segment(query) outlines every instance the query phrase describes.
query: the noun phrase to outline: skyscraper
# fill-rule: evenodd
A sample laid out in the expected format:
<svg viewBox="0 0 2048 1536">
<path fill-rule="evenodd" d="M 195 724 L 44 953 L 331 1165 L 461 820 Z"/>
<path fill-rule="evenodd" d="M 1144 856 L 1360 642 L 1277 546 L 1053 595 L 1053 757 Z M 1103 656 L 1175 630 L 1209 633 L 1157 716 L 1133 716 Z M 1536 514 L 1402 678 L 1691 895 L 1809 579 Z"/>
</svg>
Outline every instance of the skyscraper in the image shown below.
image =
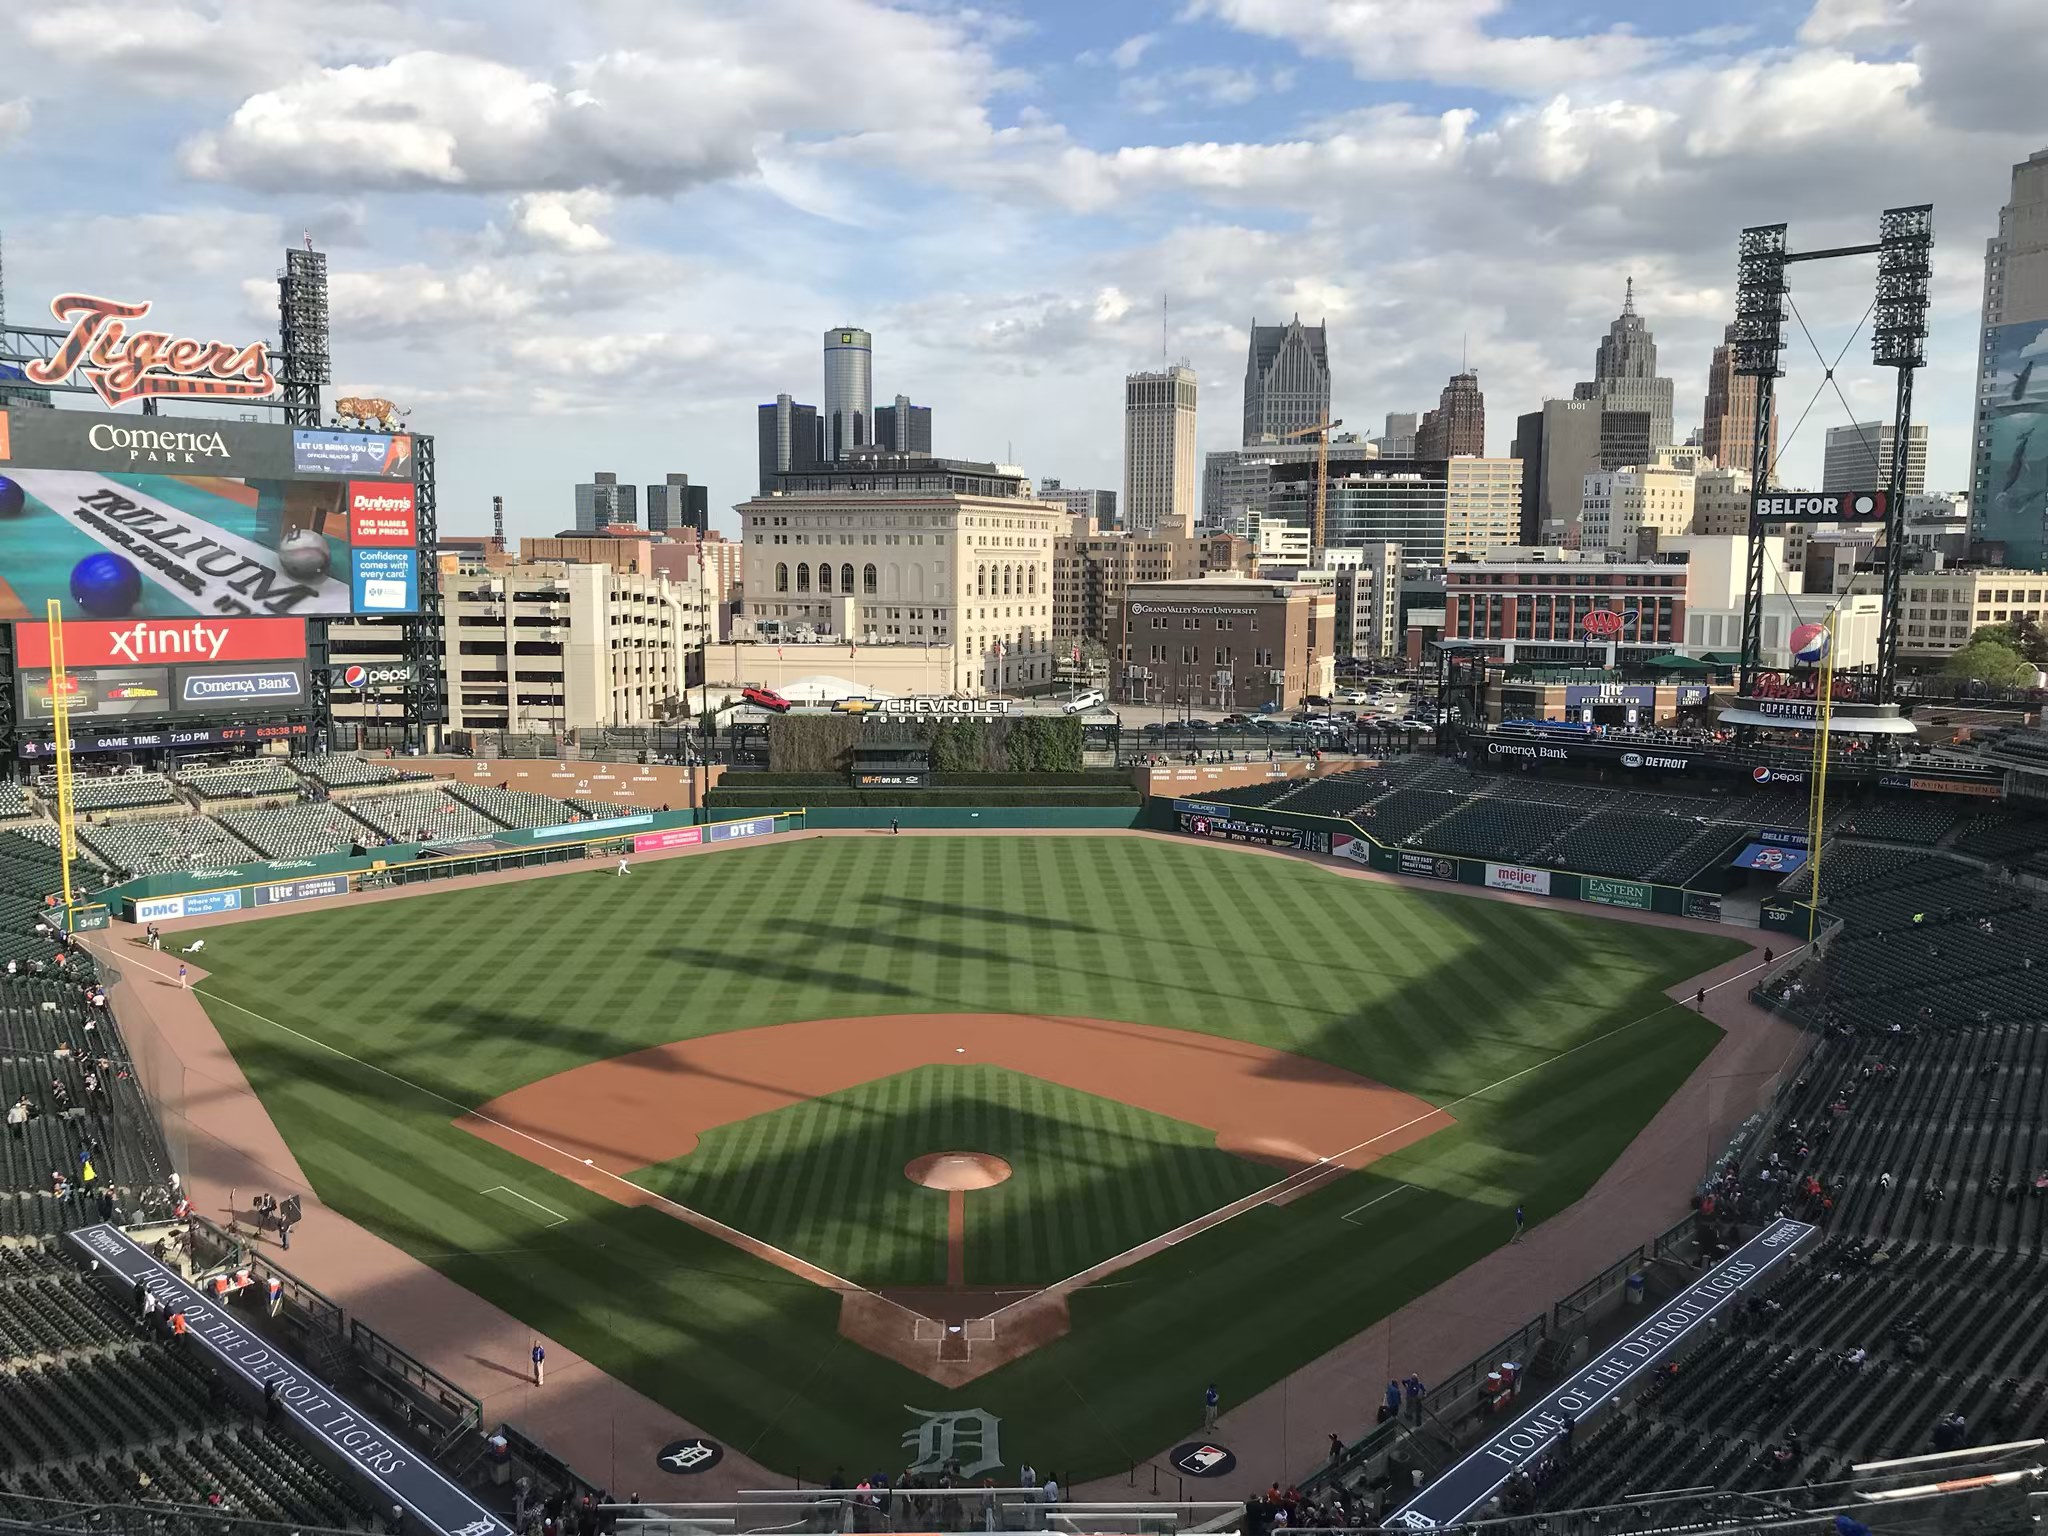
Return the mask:
<svg viewBox="0 0 2048 1536">
<path fill-rule="evenodd" d="M 906 395 L 897 394 L 892 405 L 879 407 L 875 409 L 873 441 L 879 446 L 892 451 L 930 453 L 932 449 L 931 410 L 930 406 L 914 406 Z"/>
<path fill-rule="evenodd" d="M 1547 399 L 1540 410 L 1519 417 L 1511 455 L 1523 461 L 1523 543 L 1535 545 L 1556 537 L 1569 541 L 1569 531 L 1580 517 L 1584 476 L 1600 467 L 1601 414 L 1590 399 Z"/>
<path fill-rule="evenodd" d="M 1889 486 L 1896 434 L 1892 423 L 1865 422 L 1827 429 L 1821 490 L 1828 492 L 1883 489 Z M 1906 494 L 1917 495 L 1924 493 L 1929 431 L 1923 423 L 1912 426 L 1907 453 Z"/>
<path fill-rule="evenodd" d="M 772 403 L 757 407 L 759 466 L 758 494 L 769 495 L 778 488 L 776 475 L 816 469 L 823 454 L 822 426 L 817 407 L 796 402 L 785 392 Z"/>
<path fill-rule="evenodd" d="M 645 502 L 646 526 L 650 532 L 693 530 L 700 536 L 709 531 L 708 514 L 708 490 L 705 486 L 691 484 L 688 474 L 668 473 L 662 483 L 647 485 Z"/>
<path fill-rule="evenodd" d="M 1600 409 L 1646 412 L 1650 419 L 1650 453 L 1673 443 L 1673 380 L 1656 375 L 1657 355 L 1654 337 L 1634 308 L 1632 276 L 1628 281 L 1623 309 L 1598 345 L 1593 381 L 1578 386 L 1574 397 L 1593 400 Z"/>
<path fill-rule="evenodd" d="M 1286 325 L 1262 326 L 1252 322 L 1244 387 L 1242 441 L 1247 447 L 1267 438 L 1281 439 L 1294 430 L 1312 427 L 1330 419 L 1332 393 L 1325 325 L 1303 327 L 1298 314 Z"/>
<path fill-rule="evenodd" d="M 578 484 L 575 488 L 575 528 L 580 533 L 592 532 L 607 526 L 637 523 L 637 488 L 631 483 L 621 485 L 615 472 L 595 472 L 593 482 Z"/>
<path fill-rule="evenodd" d="M 2048 559 L 2048 429 L 2048 367 L 2041 366 L 2048 342 L 2048 148 L 2012 167 L 2010 201 L 2000 209 L 1998 232 L 1987 241 L 1978 388 L 1973 446 L 1971 513 L 1974 536 L 2002 547 L 2003 564 L 2038 571 Z"/>
<path fill-rule="evenodd" d="M 864 330 L 840 326 L 824 333 L 824 386 L 822 402 L 823 458 L 832 463 L 845 457 L 851 448 L 874 442 L 872 394 L 872 336 Z"/>
<path fill-rule="evenodd" d="M 1197 380 L 1192 368 L 1176 364 L 1158 372 L 1141 372 L 1126 377 L 1125 444 L 1122 502 L 1124 529 L 1135 535 L 1191 536 L 1195 521 Z"/>
<path fill-rule="evenodd" d="M 1425 413 L 1414 437 L 1414 457 L 1421 459 L 1446 459 L 1457 456 L 1484 456 L 1484 398 L 1479 388 L 1476 373 L 1468 370 L 1453 375 L 1441 394 L 1438 407 Z"/>
<path fill-rule="evenodd" d="M 1387 413 L 1384 422 L 1384 436 L 1373 441 L 1380 458 L 1414 458 L 1419 417 L 1417 413 Z"/>
<path fill-rule="evenodd" d="M 1704 455 L 1719 467 L 1751 470 L 1753 466 L 1757 386 L 1755 377 L 1736 373 L 1734 363 L 1735 327 L 1731 324 L 1724 333 L 1724 342 L 1713 350 L 1704 407 L 1701 446 Z M 1774 413 L 1770 424 L 1768 461 L 1775 472 L 1779 423 Z"/>
</svg>

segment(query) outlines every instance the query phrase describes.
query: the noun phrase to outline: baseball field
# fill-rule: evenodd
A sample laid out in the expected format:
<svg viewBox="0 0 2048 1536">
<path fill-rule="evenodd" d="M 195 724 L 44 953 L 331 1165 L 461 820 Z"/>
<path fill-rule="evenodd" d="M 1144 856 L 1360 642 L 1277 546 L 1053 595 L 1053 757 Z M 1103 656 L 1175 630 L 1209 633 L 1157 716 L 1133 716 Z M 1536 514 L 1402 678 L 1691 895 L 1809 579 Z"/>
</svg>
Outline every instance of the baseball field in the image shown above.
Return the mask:
<svg viewBox="0 0 2048 1536">
<path fill-rule="evenodd" d="M 1518 1201 L 1536 1223 L 1582 1194 L 1711 1049 L 1719 1031 L 1662 994 L 1741 950 L 1734 939 L 1368 881 L 1244 850 L 1124 836 L 888 836 L 802 840 L 304 914 L 211 930 L 201 998 L 323 1200 L 747 1454 L 780 1469 L 901 1468 L 910 1411 L 977 1408 L 1001 1421 L 1006 1454 L 1078 1478 L 1121 1470 L 1194 1430 L 1205 1381 L 1239 1402 L 1505 1242 Z M 1058 1329 L 1005 1363 L 954 1386 L 843 1331 L 841 1296 L 876 1291 L 902 1316 L 976 1317 L 1070 1280 Z"/>
</svg>

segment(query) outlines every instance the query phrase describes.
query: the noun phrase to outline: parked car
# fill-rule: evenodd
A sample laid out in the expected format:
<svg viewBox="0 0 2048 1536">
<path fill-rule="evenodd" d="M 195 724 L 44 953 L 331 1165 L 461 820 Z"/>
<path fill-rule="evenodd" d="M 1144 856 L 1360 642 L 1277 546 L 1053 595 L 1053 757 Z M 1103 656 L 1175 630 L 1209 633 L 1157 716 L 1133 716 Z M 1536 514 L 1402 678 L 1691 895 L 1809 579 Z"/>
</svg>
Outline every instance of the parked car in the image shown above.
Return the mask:
<svg viewBox="0 0 2048 1536">
<path fill-rule="evenodd" d="M 1083 714 L 1102 707 L 1106 704 L 1106 694 L 1100 690 L 1084 690 L 1062 704 L 1062 709 L 1067 714 Z"/>
<path fill-rule="evenodd" d="M 741 697 L 747 703 L 776 712 L 787 712 L 792 707 L 789 700 L 770 690 L 750 686 L 741 688 Z"/>
</svg>

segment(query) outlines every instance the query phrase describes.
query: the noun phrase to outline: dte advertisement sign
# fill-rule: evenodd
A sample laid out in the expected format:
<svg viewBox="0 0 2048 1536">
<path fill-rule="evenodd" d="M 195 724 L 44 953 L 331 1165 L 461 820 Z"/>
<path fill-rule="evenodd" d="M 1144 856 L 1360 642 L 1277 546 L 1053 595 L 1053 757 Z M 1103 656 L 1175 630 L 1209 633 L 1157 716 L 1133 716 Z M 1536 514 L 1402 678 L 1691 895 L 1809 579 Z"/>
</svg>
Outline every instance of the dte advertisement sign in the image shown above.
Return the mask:
<svg viewBox="0 0 2048 1536">
<path fill-rule="evenodd" d="M 183 617 L 335 617 L 358 613 L 404 613 L 417 608 L 417 492 L 410 478 L 379 480 L 320 476 L 297 469 L 290 429 L 242 422 L 0 409 L 0 617 L 38 615 L 53 598 L 67 618 L 110 621 Z M 410 455 L 397 474 L 410 477 Z"/>
</svg>

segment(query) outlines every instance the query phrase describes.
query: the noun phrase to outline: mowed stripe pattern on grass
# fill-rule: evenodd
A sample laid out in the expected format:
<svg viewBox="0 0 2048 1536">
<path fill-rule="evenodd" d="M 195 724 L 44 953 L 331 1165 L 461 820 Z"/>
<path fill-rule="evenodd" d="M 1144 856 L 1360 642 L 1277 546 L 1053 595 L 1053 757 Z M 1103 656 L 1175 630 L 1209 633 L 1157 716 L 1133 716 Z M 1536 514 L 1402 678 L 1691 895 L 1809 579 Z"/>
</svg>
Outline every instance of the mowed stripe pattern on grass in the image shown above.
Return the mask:
<svg viewBox="0 0 2048 1536">
<path fill-rule="evenodd" d="M 470 1105 L 577 1064 L 676 1039 L 788 1020 L 866 1013 L 1015 1011 L 1126 1019 L 1218 1034 L 1317 1057 L 1440 1103 L 1531 1065 L 1611 1024 L 1616 998 L 1654 998 L 1659 976 L 1688 974 L 1726 953 L 1726 943 L 1699 935 L 1359 881 L 1280 860 L 1141 838 L 886 838 L 747 848 L 641 867 L 634 874 L 519 883 L 219 929 L 209 937 L 212 987 Z"/>
<path fill-rule="evenodd" d="M 1218 1151 L 1210 1131 L 1147 1111 L 984 1063 L 920 1068 L 710 1131 L 692 1154 L 634 1174 L 635 1182 L 870 1287 L 940 1284 L 945 1280 L 945 1195 L 910 1182 L 904 1165 L 927 1152 L 968 1151 L 993 1154 L 1012 1165 L 1011 1179 L 966 1197 L 969 1284 L 1049 1284 L 1272 1183 L 1279 1171 Z"/>
</svg>

